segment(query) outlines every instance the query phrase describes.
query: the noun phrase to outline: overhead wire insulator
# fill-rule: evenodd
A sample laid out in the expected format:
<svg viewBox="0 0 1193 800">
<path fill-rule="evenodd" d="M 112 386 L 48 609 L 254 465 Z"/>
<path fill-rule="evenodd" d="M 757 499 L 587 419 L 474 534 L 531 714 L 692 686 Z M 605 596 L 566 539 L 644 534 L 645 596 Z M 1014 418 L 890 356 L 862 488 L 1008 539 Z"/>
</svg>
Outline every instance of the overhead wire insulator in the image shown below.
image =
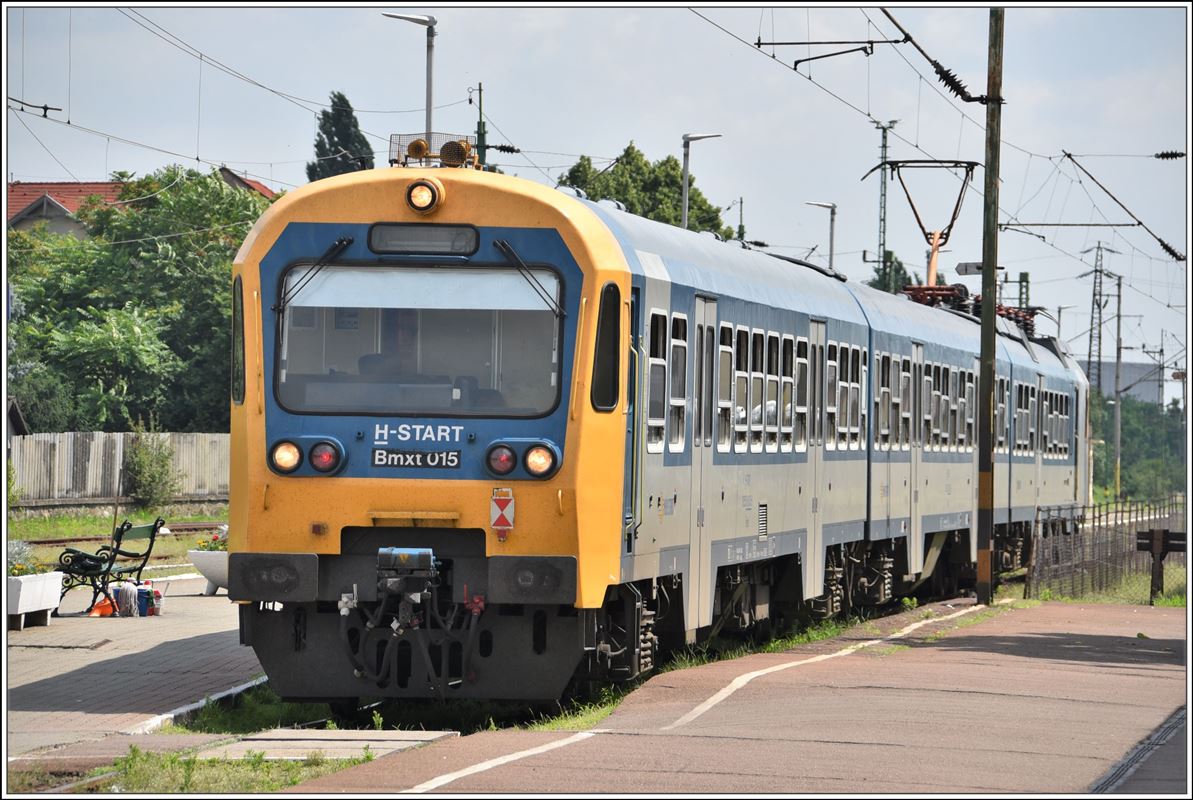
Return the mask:
<svg viewBox="0 0 1193 800">
<path fill-rule="evenodd" d="M 1163 250 L 1172 257 L 1175 261 L 1185 261 L 1186 257 L 1174 249 L 1173 247 L 1163 240 L 1157 237 L 1157 240 Z"/>
<path fill-rule="evenodd" d="M 956 75 L 937 61 L 933 60 L 932 64 L 938 77 L 944 85 L 961 99 L 969 102 L 973 99 L 964 85 Z"/>
<path fill-rule="evenodd" d="M 512 145 L 506 144 L 497 145 L 491 146 L 492 148 L 504 153 L 517 153 L 521 152 L 520 149 Z"/>
<path fill-rule="evenodd" d="M 1169 150 L 1171 151 L 1163 151 L 1155 154 L 1154 158 L 1161 160 L 1173 160 L 1185 157 L 1187 155 L 1183 152 L 1175 151 Z"/>
</svg>

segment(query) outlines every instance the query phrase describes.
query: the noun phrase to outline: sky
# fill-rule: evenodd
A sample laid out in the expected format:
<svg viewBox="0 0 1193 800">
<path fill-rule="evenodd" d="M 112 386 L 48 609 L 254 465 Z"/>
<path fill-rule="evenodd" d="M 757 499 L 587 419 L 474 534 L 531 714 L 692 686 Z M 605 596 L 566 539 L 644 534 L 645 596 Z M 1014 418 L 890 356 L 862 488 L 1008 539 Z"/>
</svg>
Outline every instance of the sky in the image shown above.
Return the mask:
<svg viewBox="0 0 1193 800">
<path fill-rule="evenodd" d="M 581 8 L 427 6 L 277 7 L 5 5 L 5 9 L 5 171 L 10 181 L 101 180 L 117 169 L 144 175 L 169 164 L 226 165 L 280 190 L 305 184 L 320 110 L 333 90 L 347 95 L 384 169 L 390 134 L 424 131 L 427 42 L 424 27 L 382 16 L 381 11 L 434 15 L 433 128 L 440 132 L 475 134 L 482 83 L 490 144 L 512 143 L 523 152 L 490 157 L 507 173 L 552 186 L 583 153 L 604 167 L 632 141 L 651 161 L 681 154 L 684 133 L 722 134 L 690 145 L 692 180 L 735 228 L 742 218 L 748 239 L 769 243 L 774 252 L 828 262 L 831 214 L 809 202 L 836 203 L 833 265 L 852 279 L 869 279 L 878 245 L 880 173 L 880 134 L 875 122 L 899 121 L 890 129 L 888 158 L 985 161 L 985 105 L 963 102 L 942 86 L 915 45 L 880 43 L 903 37 L 879 7 L 610 6 Z M 1079 358 L 1087 354 L 1092 282 L 1096 243 L 1119 252 L 1104 254 L 1104 267 L 1123 276 L 1122 323 L 1125 361 L 1145 361 L 1163 343 L 1167 363 L 1184 366 L 1187 337 L 1188 264 L 1168 256 L 1156 238 L 1188 255 L 1190 160 L 1157 160 L 1153 153 L 1189 150 L 1189 5 L 1141 7 L 1006 7 L 998 221 L 1016 226 L 999 235 L 999 262 L 1012 280 L 1029 271 L 1032 304 L 1062 310 L 1062 337 Z M 990 9 L 981 6 L 911 7 L 885 7 L 923 50 L 955 74 L 973 96 L 986 94 Z M 957 262 L 981 261 L 985 173 L 978 167 L 939 261 L 945 280 L 980 290 L 980 278 L 955 275 Z M 908 191 L 929 231 L 946 226 L 962 189 L 961 172 L 943 169 L 903 169 Z M 923 274 L 928 245 L 898 179 L 887 185 L 887 246 L 912 270 Z M 875 41 L 872 53 L 854 52 L 793 65 L 793 61 L 863 46 L 770 44 L 809 41 Z M 1114 360 L 1114 296 L 1104 311 L 1103 360 Z M 1040 333 L 1055 333 L 1055 321 L 1038 318 Z M 1180 397 L 1180 384 L 1170 381 L 1165 394 Z"/>
</svg>

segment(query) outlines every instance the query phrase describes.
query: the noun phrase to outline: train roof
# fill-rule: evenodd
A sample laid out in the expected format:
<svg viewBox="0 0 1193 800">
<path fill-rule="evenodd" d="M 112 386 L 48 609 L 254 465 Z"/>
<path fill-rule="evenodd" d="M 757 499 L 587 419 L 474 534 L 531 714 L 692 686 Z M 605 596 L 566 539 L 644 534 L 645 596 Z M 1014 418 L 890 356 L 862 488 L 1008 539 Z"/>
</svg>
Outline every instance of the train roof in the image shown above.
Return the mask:
<svg viewBox="0 0 1193 800">
<path fill-rule="evenodd" d="M 582 200 L 606 225 L 621 246 L 632 272 L 639 275 L 652 275 L 652 255 L 659 257 L 673 283 L 705 290 L 715 295 L 806 312 L 818 312 L 846 322 L 866 325 L 864 315 L 845 283 L 815 266 L 744 248 L 738 243 L 726 242 L 709 233 L 699 233 L 636 216 L 608 204 Z"/>
<path fill-rule="evenodd" d="M 901 294 L 893 295 L 858 282 L 846 282 L 843 275 L 809 263 L 741 247 L 739 243 L 723 241 L 711 233 L 697 233 L 628 213 L 619 203 L 579 198 L 609 229 L 622 248 L 632 273 L 639 275 L 655 275 L 655 255 L 665 268 L 670 281 L 720 296 L 829 316 L 836 320 L 865 325 L 877 330 L 926 342 L 946 343 L 955 348 L 980 354 L 980 323 L 977 318 L 951 309 L 922 305 Z M 998 360 L 1054 378 L 1081 380 L 1081 370 L 1063 354 L 1063 346 L 1051 339 L 1028 337 L 1018 325 L 1003 317 L 996 318 Z"/>
</svg>

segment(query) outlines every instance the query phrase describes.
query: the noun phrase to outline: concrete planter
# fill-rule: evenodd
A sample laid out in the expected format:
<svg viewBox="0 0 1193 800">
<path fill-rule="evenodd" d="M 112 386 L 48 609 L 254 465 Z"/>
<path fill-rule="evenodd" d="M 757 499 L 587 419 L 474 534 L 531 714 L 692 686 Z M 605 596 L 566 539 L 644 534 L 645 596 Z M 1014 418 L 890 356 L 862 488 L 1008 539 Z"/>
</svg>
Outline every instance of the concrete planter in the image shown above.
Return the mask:
<svg viewBox="0 0 1193 800">
<path fill-rule="evenodd" d="M 228 552 L 221 551 L 187 550 L 187 554 L 191 562 L 207 580 L 207 584 L 203 595 L 210 596 L 214 595 L 219 588 L 227 589 L 228 583 Z"/>
<path fill-rule="evenodd" d="M 52 572 L 19 576 L 9 576 L 7 586 L 8 630 L 21 630 L 27 626 L 35 626 L 48 625 L 51 612 L 58 607 L 63 584 L 64 573 Z"/>
</svg>

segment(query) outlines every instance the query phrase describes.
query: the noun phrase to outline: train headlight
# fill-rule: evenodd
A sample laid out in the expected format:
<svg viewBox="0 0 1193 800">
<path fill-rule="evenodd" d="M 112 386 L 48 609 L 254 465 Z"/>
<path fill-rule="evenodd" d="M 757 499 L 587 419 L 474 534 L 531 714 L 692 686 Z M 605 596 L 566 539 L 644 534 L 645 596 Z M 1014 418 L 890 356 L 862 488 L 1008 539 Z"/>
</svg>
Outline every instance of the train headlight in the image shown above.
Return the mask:
<svg viewBox="0 0 1193 800">
<path fill-rule="evenodd" d="M 555 466 L 555 456 L 552 450 L 542 445 L 536 445 L 527 450 L 524 457 L 524 464 L 527 471 L 534 477 L 544 477 L 550 474 Z"/>
<path fill-rule="evenodd" d="M 489 449 L 486 457 L 487 465 L 492 472 L 498 475 L 506 475 L 513 471 L 516 465 L 516 456 L 513 450 L 509 447 L 505 445 L 497 445 Z"/>
<path fill-rule="evenodd" d="M 282 473 L 292 473 L 302 464 L 302 453 L 298 446 L 288 441 L 282 441 L 275 445 L 271 453 L 271 463 L 275 470 Z"/>
<path fill-rule="evenodd" d="M 439 182 L 431 179 L 420 179 L 412 183 L 407 189 L 406 196 L 408 204 L 414 211 L 425 214 L 433 211 L 442 200 L 444 195 L 443 187 Z"/>
<path fill-rule="evenodd" d="M 317 471 L 327 473 L 334 471 L 340 464 L 341 458 L 339 450 L 336 446 L 329 442 L 319 442 L 312 447 L 309 454 L 309 460 L 312 467 Z"/>
</svg>

